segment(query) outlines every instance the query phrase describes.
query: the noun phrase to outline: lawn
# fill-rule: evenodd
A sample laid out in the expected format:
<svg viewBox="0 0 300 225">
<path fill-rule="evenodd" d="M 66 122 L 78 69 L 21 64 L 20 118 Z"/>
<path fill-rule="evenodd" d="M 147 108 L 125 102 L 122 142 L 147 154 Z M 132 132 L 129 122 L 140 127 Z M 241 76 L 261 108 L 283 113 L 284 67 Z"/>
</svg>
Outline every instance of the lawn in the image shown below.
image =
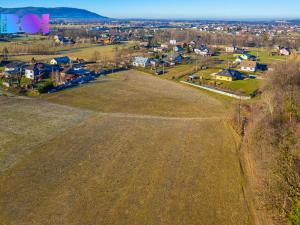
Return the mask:
<svg viewBox="0 0 300 225">
<path fill-rule="evenodd" d="M 246 80 L 231 81 L 233 82 L 220 81 L 222 84 L 220 86 L 231 90 L 240 92 L 247 95 L 251 95 L 261 87 L 262 80 L 256 79 L 244 79 Z"/>
<path fill-rule="evenodd" d="M 78 224 L 107 224 L 111 225 L 128 224 L 162 224 L 166 225 L 231 224 L 242 225 L 249 224 L 249 214 L 242 190 L 243 180 L 237 151 L 238 139 L 225 121 L 226 110 L 223 103 L 204 93 L 177 83 L 132 71 L 128 71 L 99 79 L 94 83 L 48 95 L 43 95 L 41 99 L 9 98 L 0 97 L 1 105 L 0 116 L 5 119 L 0 121 L 0 135 L 5 138 L 0 139 L 0 159 L 5 164 L 0 164 L 0 220 L 2 224 L 18 225 L 59 224 L 63 225 Z"/>
<path fill-rule="evenodd" d="M 197 75 L 201 76 L 206 79 L 209 79 L 213 78 L 209 75 L 216 73 L 220 71 L 220 69 L 214 68 L 209 68 L 205 70 L 201 70 L 196 73 Z"/>
<path fill-rule="evenodd" d="M 195 65 L 193 64 L 184 64 L 180 65 L 177 65 L 173 67 L 167 68 L 166 69 L 166 74 L 160 76 L 160 77 L 168 79 L 172 79 L 173 77 L 178 78 L 183 75 L 188 74 L 192 74 L 195 69 Z"/>
<path fill-rule="evenodd" d="M 258 57 L 260 63 L 264 64 L 268 64 L 268 65 L 273 63 L 274 62 L 278 61 L 282 61 L 286 59 L 288 57 L 284 56 L 280 56 L 276 55 L 276 56 L 269 55 L 269 54 L 265 49 L 261 48 L 251 48 L 250 50 L 250 54 L 251 54 Z"/>
</svg>

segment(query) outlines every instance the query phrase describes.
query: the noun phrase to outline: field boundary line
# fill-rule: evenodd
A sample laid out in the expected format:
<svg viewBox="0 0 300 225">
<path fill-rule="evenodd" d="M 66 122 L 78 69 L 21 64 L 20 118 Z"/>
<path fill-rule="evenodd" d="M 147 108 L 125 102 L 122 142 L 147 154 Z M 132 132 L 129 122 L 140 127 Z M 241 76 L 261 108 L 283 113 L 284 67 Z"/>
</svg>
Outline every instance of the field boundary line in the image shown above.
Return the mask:
<svg viewBox="0 0 300 225">
<path fill-rule="evenodd" d="M 241 100 L 249 100 L 252 98 L 249 96 L 242 96 L 230 93 L 223 91 L 218 90 L 211 88 L 199 85 L 194 84 L 189 82 L 183 81 L 179 81 L 182 83 L 202 89 L 212 92 L 216 93 L 230 97 Z"/>
</svg>

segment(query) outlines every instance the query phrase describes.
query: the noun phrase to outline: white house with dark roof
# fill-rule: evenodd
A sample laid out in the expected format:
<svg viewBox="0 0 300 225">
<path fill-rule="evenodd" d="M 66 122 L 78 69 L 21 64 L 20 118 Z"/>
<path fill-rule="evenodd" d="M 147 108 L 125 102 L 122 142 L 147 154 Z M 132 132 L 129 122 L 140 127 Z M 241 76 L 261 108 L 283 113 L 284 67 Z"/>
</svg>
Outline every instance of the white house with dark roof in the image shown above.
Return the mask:
<svg viewBox="0 0 300 225">
<path fill-rule="evenodd" d="M 150 66 L 150 59 L 145 57 L 134 57 L 133 60 L 132 65 L 136 67 L 145 67 Z"/>
<path fill-rule="evenodd" d="M 50 62 L 50 64 L 55 65 L 69 64 L 71 60 L 70 59 L 68 56 L 62 56 L 64 57 L 59 57 L 53 58 Z"/>
</svg>

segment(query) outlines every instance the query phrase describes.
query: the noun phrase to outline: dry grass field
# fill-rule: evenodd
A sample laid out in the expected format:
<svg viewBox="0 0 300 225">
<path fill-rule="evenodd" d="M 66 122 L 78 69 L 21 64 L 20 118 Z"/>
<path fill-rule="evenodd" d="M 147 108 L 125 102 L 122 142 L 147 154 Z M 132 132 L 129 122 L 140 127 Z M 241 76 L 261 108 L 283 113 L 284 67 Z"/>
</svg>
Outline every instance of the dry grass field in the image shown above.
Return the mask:
<svg viewBox="0 0 300 225">
<path fill-rule="evenodd" d="M 52 55 L 41 55 L 31 54 L 15 56 L 11 57 L 12 60 L 29 61 L 33 58 L 34 58 L 39 61 L 44 61 L 49 62 L 53 57 L 68 56 L 74 60 L 78 58 L 84 59 L 87 60 L 91 60 L 91 57 L 96 50 L 101 56 L 106 58 L 107 60 L 111 60 L 114 56 L 116 47 L 120 49 L 123 48 L 128 48 L 134 45 L 133 44 L 132 42 L 129 42 L 121 44 L 117 45 L 113 45 L 101 46 L 95 44 L 90 46 L 78 48 L 75 47 L 69 50 L 59 52 L 58 54 Z"/>
<path fill-rule="evenodd" d="M 44 96 L 40 99 L 26 99 L 1 97 L 1 106 L 0 115 L 1 121 L 0 158 L 3 163 L 8 157 L 11 161 L 0 171 L 0 224 L 11 225 L 190 225 L 242 225 L 249 224 L 249 215 L 242 189 L 243 182 L 237 152 L 238 139 L 224 121 L 225 108 L 222 103 L 209 96 L 194 89 L 162 79 L 158 79 L 138 72 L 129 71 L 103 78 L 92 84 L 58 93 Z M 28 145 L 29 152 L 23 153 L 23 145 Z"/>
<path fill-rule="evenodd" d="M 130 71 L 114 75 L 110 75 L 106 78 L 102 78 L 93 83 L 77 88 L 42 96 L 42 99 L 61 104 L 80 108 L 105 112 L 116 112 L 138 114 L 181 117 L 197 117 L 220 116 L 225 112 L 223 104 L 210 96 L 204 94 L 200 94 L 194 90 L 167 80 L 158 79 L 146 74 L 132 70 Z"/>
</svg>

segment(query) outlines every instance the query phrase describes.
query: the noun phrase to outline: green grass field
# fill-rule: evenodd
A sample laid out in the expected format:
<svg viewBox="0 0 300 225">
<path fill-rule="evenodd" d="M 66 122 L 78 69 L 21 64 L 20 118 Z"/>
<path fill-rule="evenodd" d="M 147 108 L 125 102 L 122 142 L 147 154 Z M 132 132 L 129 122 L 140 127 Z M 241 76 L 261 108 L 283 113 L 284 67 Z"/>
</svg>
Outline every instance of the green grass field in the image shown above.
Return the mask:
<svg viewBox="0 0 300 225">
<path fill-rule="evenodd" d="M 39 99 L 15 98 L 0 97 L 1 104 L 0 115 L 4 119 L 0 121 L 0 138 L 0 161 L 6 163 L 0 163 L 0 223 L 12 225 L 69 225 L 73 224 L 134 225 L 148 224 L 179 225 L 187 224 L 192 225 L 207 224 L 230 225 L 239 225 L 252 224 L 242 189 L 244 180 L 241 172 L 237 150 L 239 139 L 225 121 L 227 111 L 224 103 L 203 92 L 177 83 L 132 71 L 128 71 L 100 79 L 93 83 L 54 94 L 44 95 Z"/>
<path fill-rule="evenodd" d="M 222 81 L 220 86 L 231 90 L 240 92 L 247 95 L 250 95 L 257 91 L 261 86 L 262 80 L 256 79 L 246 79 L 244 80 L 239 80 L 230 82 Z"/>
<path fill-rule="evenodd" d="M 269 55 L 269 54 L 265 49 L 259 48 L 251 48 L 250 50 L 250 54 L 251 54 L 258 57 L 260 63 L 267 64 L 269 65 L 273 63 L 274 62 L 278 61 L 282 61 L 288 58 L 286 57 L 288 56 L 275 56 Z"/>
<path fill-rule="evenodd" d="M 220 69 L 212 68 L 208 68 L 210 69 L 202 70 L 201 70 L 198 72 L 196 74 L 203 77 L 203 78 L 210 79 L 213 77 L 209 75 L 214 74 L 220 71 Z"/>
</svg>

